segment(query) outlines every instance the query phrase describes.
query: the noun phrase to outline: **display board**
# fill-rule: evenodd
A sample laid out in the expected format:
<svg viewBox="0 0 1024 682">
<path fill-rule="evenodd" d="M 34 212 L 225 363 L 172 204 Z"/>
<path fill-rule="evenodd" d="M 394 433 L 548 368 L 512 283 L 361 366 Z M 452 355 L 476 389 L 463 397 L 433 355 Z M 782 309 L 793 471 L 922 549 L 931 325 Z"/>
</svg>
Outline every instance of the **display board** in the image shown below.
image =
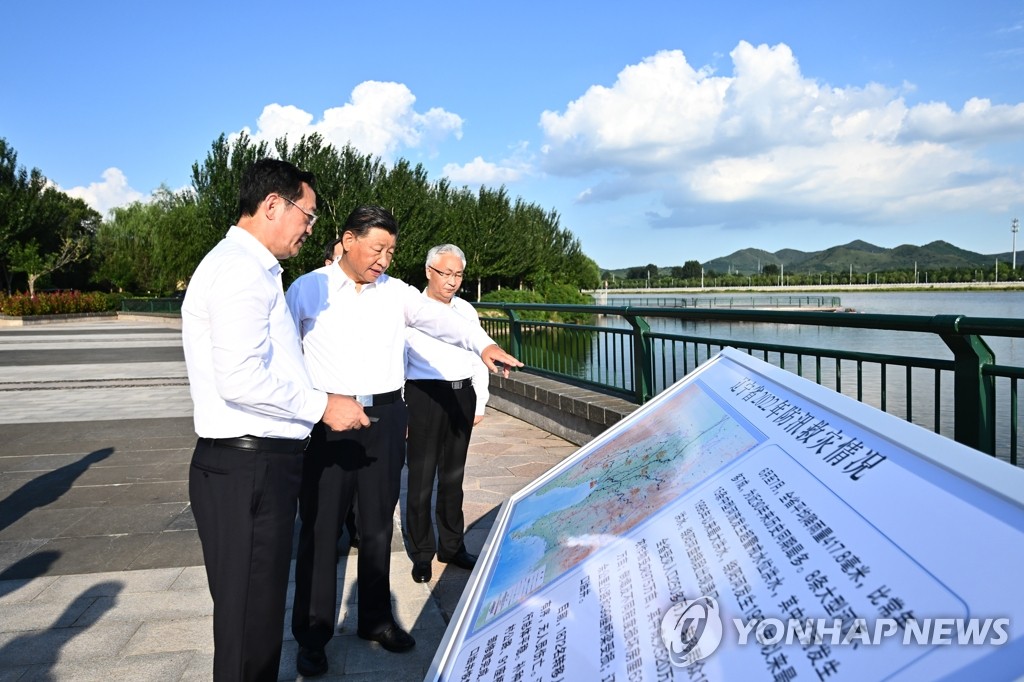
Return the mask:
<svg viewBox="0 0 1024 682">
<path fill-rule="evenodd" d="M 604 680 L 1011 680 L 1024 675 L 1024 585 L 1024 471 L 728 348 L 505 502 L 426 679 L 451 681 Z"/>
</svg>

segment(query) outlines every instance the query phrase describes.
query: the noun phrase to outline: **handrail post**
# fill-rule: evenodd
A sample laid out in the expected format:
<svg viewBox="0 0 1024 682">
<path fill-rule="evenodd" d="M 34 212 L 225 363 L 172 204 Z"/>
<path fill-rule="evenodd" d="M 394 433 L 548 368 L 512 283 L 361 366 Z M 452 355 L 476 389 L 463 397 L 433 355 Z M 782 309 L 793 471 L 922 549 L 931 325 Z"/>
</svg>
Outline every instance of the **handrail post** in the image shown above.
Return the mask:
<svg viewBox="0 0 1024 682">
<path fill-rule="evenodd" d="M 651 340 L 648 335 L 650 331 L 650 327 L 646 320 L 636 315 L 624 313 L 624 316 L 633 329 L 633 363 L 634 393 L 637 403 L 642 405 L 652 397 L 653 379 L 653 370 L 651 357 Z"/>
<path fill-rule="evenodd" d="M 983 366 L 994 364 L 996 355 L 980 336 L 958 333 L 957 327 L 961 316 L 947 315 L 935 317 L 936 323 L 947 331 L 938 334 L 954 354 L 954 440 L 989 454 L 995 454 L 995 387 L 993 378 L 983 374 Z"/>
<path fill-rule="evenodd" d="M 511 307 L 503 306 L 504 309 L 509 319 L 509 344 L 510 342 L 509 354 L 518 359 L 522 360 L 521 353 L 523 345 L 522 340 L 522 331 L 520 319 Z"/>
</svg>

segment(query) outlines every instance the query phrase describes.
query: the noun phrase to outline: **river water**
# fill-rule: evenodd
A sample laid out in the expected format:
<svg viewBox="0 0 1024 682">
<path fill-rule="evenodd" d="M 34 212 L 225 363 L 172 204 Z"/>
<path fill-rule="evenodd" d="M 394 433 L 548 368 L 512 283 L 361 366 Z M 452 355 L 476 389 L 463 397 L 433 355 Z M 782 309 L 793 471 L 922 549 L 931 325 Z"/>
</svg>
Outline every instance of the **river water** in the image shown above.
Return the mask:
<svg viewBox="0 0 1024 682">
<path fill-rule="evenodd" d="M 938 336 L 932 334 L 865 329 L 778 324 L 649 319 L 652 331 L 725 339 L 839 350 L 905 355 L 923 358 L 952 359 L 952 353 Z M 933 370 L 914 369 L 911 376 L 912 391 L 908 392 L 906 369 L 891 365 L 886 371 L 884 383 L 880 366 L 866 363 L 861 369 L 860 399 L 880 409 L 951 437 L 953 432 L 953 376 L 944 371 L 939 380 L 939 410 L 935 405 L 935 374 Z M 861 313 L 928 316 L 958 314 L 975 317 L 1024 319 L 1024 291 L 963 291 L 863 292 L 837 293 L 843 307 Z M 858 394 L 855 362 L 842 361 L 838 380 L 834 362 L 825 358 L 822 362 L 822 384 L 855 398 Z M 996 362 L 1003 365 L 1024 366 L 1024 339 L 986 336 L 985 341 L 995 354 Z M 997 381 L 997 451 L 1009 451 L 1009 381 L 1001 379 Z M 602 326 L 621 328 L 629 326 L 621 319 L 606 316 L 597 323 Z M 805 360 L 802 375 L 811 380 L 817 379 L 813 360 Z M 604 352 L 595 343 L 591 363 Z M 795 360 L 789 356 L 786 369 L 795 370 Z M 607 305 L 617 305 L 615 294 L 609 294 Z M 770 354 L 767 361 L 779 365 L 779 358 Z M 1018 443 L 1024 443 L 1024 434 L 1019 426 Z M 707 359 L 700 349 L 696 362 Z M 657 389 L 663 388 L 660 379 L 656 378 Z M 689 357 L 688 363 L 692 369 L 694 359 Z M 686 351 L 675 350 L 677 356 Z"/>
</svg>

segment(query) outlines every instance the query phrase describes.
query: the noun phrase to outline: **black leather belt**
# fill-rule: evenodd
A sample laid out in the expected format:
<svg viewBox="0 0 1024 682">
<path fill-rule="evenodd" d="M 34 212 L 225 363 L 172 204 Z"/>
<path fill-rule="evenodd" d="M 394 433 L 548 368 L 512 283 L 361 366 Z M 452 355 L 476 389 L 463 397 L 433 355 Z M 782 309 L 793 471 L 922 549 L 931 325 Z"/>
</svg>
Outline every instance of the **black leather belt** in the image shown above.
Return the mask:
<svg viewBox="0 0 1024 682">
<path fill-rule="evenodd" d="M 458 390 L 471 387 L 472 385 L 472 379 L 467 378 L 462 380 L 456 381 L 424 379 L 409 380 L 418 383 L 423 383 L 432 384 L 440 386 L 447 386 L 454 390 Z"/>
<path fill-rule="evenodd" d="M 209 446 L 224 447 L 240 450 L 251 451 L 262 451 L 266 452 L 290 454 L 303 452 L 308 444 L 309 437 L 302 439 L 293 439 L 266 437 L 260 437 L 249 435 L 232 438 L 208 438 L 200 437 L 198 441 Z"/>
<path fill-rule="evenodd" d="M 402 388 L 394 391 L 385 393 L 369 395 L 358 395 L 352 396 L 355 400 L 365 407 L 370 407 L 391 404 L 402 399 Z"/>
</svg>

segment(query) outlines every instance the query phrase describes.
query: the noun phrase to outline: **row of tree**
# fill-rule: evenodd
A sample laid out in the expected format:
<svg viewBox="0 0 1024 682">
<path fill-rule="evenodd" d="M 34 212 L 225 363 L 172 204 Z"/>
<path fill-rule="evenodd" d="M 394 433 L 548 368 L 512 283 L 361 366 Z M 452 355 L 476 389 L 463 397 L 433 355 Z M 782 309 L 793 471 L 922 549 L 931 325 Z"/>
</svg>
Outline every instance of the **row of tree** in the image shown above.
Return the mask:
<svg viewBox="0 0 1024 682">
<path fill-rule="evenodd" d="M 83 201 L 69 197 L 52 186 L 38 169 L 27 170 L 24 166 L 18 166 L 17 152 L 0 137 L 0 276 L 8 294 L 13 291 L 16 278 L 21 277 L 30 293 L 34 293 L 36 283 L 41 279 L 86 258 L 101 221 L 101 216 Z"/>
<path fill-rule="evenodd" d="M 285 265 L 287 281 L 322 264 L 322 246 L 335 237 L 349 212 L 359 204 L 378 204 L 392 211 L 400 225 L 398 247 L 389 273 L 418 286 L 425 282 L 424 257 L 430 246 L 446 242 L 458 244 L 467 254 L 467 283 L 474 298 L 487 291 L 504 288 L 546 290 L 565 284 L 577 289 L 598 287 L 601 272 L 569 230 L 561 227 L 558 213 L 513 197 L 504 189 L 453 187 L 447 179 L 431 181 L 423 167 L 401 159 L 392 166 L 347 146 L 339 150 L 313 134 L 291 145 L 283 137 L 271 146 L 243 135 L 230 143 L 224 135 L 215 140 L 203 163 L 193 163 L 190 188 L 175 192 L 165 187 L 156 191 L 149 201 L 114 209 L 106 221 L 81 201 L 53 189 L 39 170 L 18 168 L 16 153 L 0 138 L 0 269 L 9 293 L 22 283 L 30 288 L 46 274 L 55 286 L 95 287 L 135 293 L 169 294 L 184 287 L 202 256 L 219 241 L 237 218 L 237 189 L 242 170 L 255 159 L 273 155 L 316 174 L 319 219 L 305 249 Z"/>
<path fill-rule="evenodd" d="M 998 282 L 1021 281 L 1022 268 L 1015 269 L 1008 263 L 1001 262 L 988 268 L 934 268 L 926 271 L 892 270 L 866 273 L 848 272 L 829 273 L 783 272 L 778 264 L 766 264 L 760 273 L 752 275 L 719 273 L 712 270 L 703 271 L 698 261 L 688 261 L 683 267 L 659 268 L 653 265 L 628 269 L 624 277 L 617 277 L 609 271 L 602 271 L 602 287 L 614 289 L 694 287 L 730 287 L 813 286 L 863 284 L 891 285 L 904 284 Z"/>
<path fill-rule="evenodd" d="M 622 279 L 633 281 L 661 280 L 665 278 L 680 279 L 699 279 L 703 273 L 703 268 L 700 262 L 696 260 L 685 261 L 684 266 L 672 266 L 668 268 L 660 268 L 653 264 L 628 268 L 623 278 L 617 278 L 621 281 Z M 610 271 L 602 271 L 602 280 L 611 280 L 616 279 Z"/>
</svg>

